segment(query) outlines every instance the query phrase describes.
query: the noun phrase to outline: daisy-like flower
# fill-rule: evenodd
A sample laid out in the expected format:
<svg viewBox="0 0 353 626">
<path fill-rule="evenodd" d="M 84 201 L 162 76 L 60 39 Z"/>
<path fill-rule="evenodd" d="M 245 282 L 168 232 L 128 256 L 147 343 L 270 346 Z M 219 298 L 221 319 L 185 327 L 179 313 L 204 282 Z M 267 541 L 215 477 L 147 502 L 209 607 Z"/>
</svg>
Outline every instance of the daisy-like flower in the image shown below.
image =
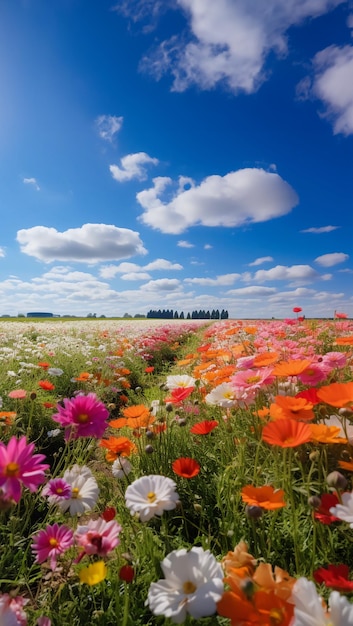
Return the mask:
<svg viewBox="0 0 353 626">
<path fill-rule="evenodd" d="M 242 501 L 252 506 L 257 506 L 267 510 L 274 510 L 286 506 L 284 499 L 284 491 L 280 489 L 274 489 L 271 485 L 266 485 L 261 487 L 257 487 L 250 485 L 244 487 L 241 491 Z"/>
<path fill-rule="evenodd" d="M 165 387 L 169 390 L 175 389 L 180 387 L 185 388 L 189 388 L 195 386 L 196 379 L 188 375 L 169 375 L 165 384 Z"/>
<path fill-rule="evenodd" d="M 73 545 L 73 531 L 65 525 L 59 526 L 56 522 L 53 526 L 48 524 L 46 528 L 41 530 L 33 537 L 32 550 L 36 557 L 35 561 L 38 563 L 42 563 L 48 559 L 50 559 L 50 569 L 55 570 L 57 563 L 57 557 L 62 554 Z"/>
<path fill-rule="evenodd" d="M 184 622 L 188 614 L 197 619 L 212 615 L 216 612 L 216 603 L 221 599 L 224 589 L 223 578 L 224 574 L 221 567 L 209 550 L 205 551 L 200 547 L 193 547 L 188 553 L 186 549 L 174 550 L 162 561 L 161 565 L 165 578 L 151 584 L 149 589 L 147 603 L 154 615 L 163 615 L 178 624 Z"/>
<path fill-rule="evenodd" d="M 229 382 L 224 382 L 217 386 L 209 393 L 205 396 L 205 400 L 206 404 L 213 406 L 219 406 L 225 408 L 230 408 L 236 405 L 234 389 Z"/>
<path fill-rule="evenodd" d="M 58 501 L 57 504 L 63 513 L 67 511 L 72 515 L 80 515 L 93 509 L 98 499 L 99 493 L 99 488 L 97 482 L 89 468 L 85 466 L 74 465 L 70 470 L 66 470 L 62 479 L 71 486 L 71 495 L 69 498 Z"/>
<path fill-rule="evenodd" d="M 125 493 L 126 506 L 130 511 L 132 515 L 137 514 L 142 522 L 148 521 L 156 515 L 161 516 L 165 510 L 170 510 L 175 509 L 179 498 L 179 494 L 175 491 L 176 483 L 168 477 L 157 475 L 150 475 L 141 477 L 128 486 Z"/>
<path fill-rule="evenodd" d="M 107 522 L 103 518 L 99 518 L 96 520 L 89 520 L 88 525 L 79 525 L 76 530 L 75 537 L 77 544 L 83 548 L 85 554 L 94 555 L 105 556 L 115 548 L 120 543 L 119 534 L 123 528 L 114 520 Z"/>
<path fill-rule="evenodd" d="M 66 398 L 63 400 L 64 406 L 57 404 L 58 413 L 53 415 L 52 419 L 62 425 L 65 430 L 65 440 L 76 439 L 80 437 L 90 437 L 101 438 L 108 426 L 108 421 L 109 413 L 103 402 L 99 401 L 95 393 L 90 393 L 87 395 L 80 394 L 75 397 L 70 399 Z"/>
<path fill-rule="evenodd" d="M 112 465 L 112 473 L 115 478 L 122 479 L 126 477 L 130 472 L 132 470 L 132 466 L 128 459 L 122 456 L 121 456 L 115 460 Z"/>
<path fill-rule="evenodd" d="M 48 464 L 41 463 L 46 457 L 41 454 L 33 454 L 34 446 L 33 442 L 28 444 L 25 435 L 17 439 L 13 435 L 7 445 L 0 441 L 0 487 L 6 499 L 17 502 L 21 499 L 22 485 L 28 488 L 31 492 L 35 492 L 40 484 L 44 482 L 45 478 L 44 471 L 49 468 Z"/>
<path fill-rule="evenodd" d="M 98 561 L 80 570 L 79 575 L 80 582 L 88 584 L 90 586 L 97 584 L 105 579 L 107 575 L 107 569 L 104 561 Z"/>
<path fill-rule="evenodd" d="M 294 604 L 294 617 L 291 626 L 351 626 L 353 623 L 353 606 L 346 597 L 340 595 L 336 590 L 330 594 L 329 601 L 330 612 L 325 611 L 322 599 L 317 593 L 315 584 L 305 578 L 299 578 L 293 587 L 291 600 Z"/>
<path fill-rule="evenodd" d="M 334 516 L 340 520 L 349 523 L 351 528 L 353 528 L 353 492 L 344 492 L 341 496 L 342 503 L 339 503 L 329 509 L 330 514 Z"/>
<path fill-rule="evenodd" d="M 71 486 L 65 480 L 61 478 L 56 478 L 49 481 L 45 486 L 42 491 L 42 496 L 47 497 L 50 504 L 56 504 L 62 500 L 66 500 L 70 498 L 72 494 L 72 490 Z"/>
</svg>

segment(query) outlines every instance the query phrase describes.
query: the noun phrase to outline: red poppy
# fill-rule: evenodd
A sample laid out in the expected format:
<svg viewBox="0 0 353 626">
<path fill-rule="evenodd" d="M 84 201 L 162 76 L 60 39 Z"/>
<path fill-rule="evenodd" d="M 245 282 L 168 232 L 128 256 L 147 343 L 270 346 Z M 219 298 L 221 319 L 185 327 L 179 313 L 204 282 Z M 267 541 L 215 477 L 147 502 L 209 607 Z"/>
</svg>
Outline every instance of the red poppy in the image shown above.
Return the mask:
<svg viewBox="0 0 353 626">
<path fill-rule="evenodd" d="M 167 403 L 174 404 L 178 404 L 187 398 L 194 391 L 194 387 L 180 387 L 173 389 L 171 392 L 171 396 L 165 399 L 166 404 Z"/>
<path fill-rule="evenodd" d="M 310 388 L 300 392 L 295 395 L 296 398 L 303 398 L 314 405 L 320 403 L 321 401 L 318 396 L 317 394 L 317 390 L 314 388 Z"/>
<path fill-rule="evenodd" d="M 186 478 L 192 478 L 196 476 L 200 471 L 200 465 L 196 460 L 187 457 L 183 457 L 176 460 L 172 463 L 172 468 L 174 472 L 179 476 Z"/>
<path fill-rule="evenodd" d="M 55 389 L 55 385 L 53 384 L 49 381 L 45 380 L 42 380 L 38 382 L 38 385 L 44 390 L 48 391 L 53 390 Z"/>
<path fill-rule="evenodd" d="M 330 525 L 331 523 L 336 521 L 340 521 L 339 519 L 330 513 L 330 508 L 334 507 L 339 504 L 339 500 L 336 494 L 332 493 L 323 494 L 320 498 L 321 500 L 321 505 L 314 513 L 314 518 L 322 523 L 326 525 Z"/>
<path fill-rule="evenodd" d="M 208 434 L 218 426 L 218 421 L 214 420 L 204 420 L 206 421 L 196 423 L 189 431 L 193 434 L 206 435 Z"/>
<path fill-rule="evenodd" d="M 348 592 L 353 591 L 353 581 L 348 579 L 349 573 L 349 567 L 343 564 L 337 565 L 330 564 L 327 568 L 320 568 L 312 573 L 315 580 L 318 584 L 324 583 L 328 587 L 332 588 L 337 591 Z"/>
<path fill-rule="evenodd" d="M 144 373 L 152 373 L 154 370 L 155 369 L 154 366 L 148 366 L 150 367 L 146 367 L 144 371 L 146 372 Z"/>
<path fill-rule="evenodd" d="M 135 573 L 133 567 L 130 565 L 126 564 L 120 568 L 118 575 L 119 575 L 119 579 L 127 583 L 131 583 L 134 577 Z"/>
<path fill-rule="evenodd" d="M 293 310 L 294 313 L 300 313 L 302 310 L 302 308 L 300 307 L 294 307 Z"/>
<path fill-rule="evenodd" d="M 46 362 L 40 362 L 39 361 L 38 366 L 44 368 L 42 369 L 46 369 L 50 367 L 50 363 Z"/>
</svg>

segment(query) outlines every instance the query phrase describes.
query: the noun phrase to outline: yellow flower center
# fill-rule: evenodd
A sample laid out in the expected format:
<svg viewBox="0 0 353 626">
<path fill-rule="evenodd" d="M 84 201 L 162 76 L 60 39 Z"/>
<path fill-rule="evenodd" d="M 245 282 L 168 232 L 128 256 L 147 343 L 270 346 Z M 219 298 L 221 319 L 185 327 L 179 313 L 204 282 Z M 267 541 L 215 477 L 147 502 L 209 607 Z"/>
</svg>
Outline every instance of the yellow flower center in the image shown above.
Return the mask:
<svg viewBox="0 0 353 626">
<path fill-rule="evenodd" d="M 255 383 L 260 381 L 260 377 L 258 376 L 252 376 L 248 378 L 247 378 L 246 382 L 249 384 Z"/>
<path fill-rule="evenodd" d="M 5 476 L 10 477 L 16 477 L 18 474 L 20 467 L 17 463 L 11 462 L 7 464 L 7 465 L 5 468 Z"/>
<path fill-rule="evenodd" d="M 63 488 L 58 487 L 56 491 L 57 494 L 59 494 L 63 493 Z"/>
<path fill-rule="evenodd" d="M 197 588 L 194 583 L 190 581 L 185 581 L 187 582 L 183 583 L 183 592 L 186 594 L 191 594 L 195 592 Z"/>
<path fill-rule="evenodd" d="M 72 490 L 72 492 L 71 496 L 73 499 L 77 499 L 79 496 L 79 489 L 78 487 L 74 487 Z"/>
<path fill-rule="evenodd" d="M 79 414 L 77 417 L 77 421 L 82 424 L 87 423 L 89 420 L 89 415 L 87 414 Z"/>
<path fill-rule="evenodd" d="M 58 545 L 58 543 L 57 539 L 53 538 L 50 538 L 49 541 L 50 546 L 55 547 L 59 546 Z"/>
<path fill-rule="evenodd" d="M 157 497 L 155 493 L 156 492 L 150 492 L 147 494 L 147 498 L 150 503 L 152 503 L 156 501 Z"/>
<path fill-rule="evenodd" d="M 283 615 L 282 611 L 279 610 L 275 608 L 270 610 L 269 614 L 270 622 L 271 626 L 280 626 L 281 623 L 282 625 Z"/>
</svg>

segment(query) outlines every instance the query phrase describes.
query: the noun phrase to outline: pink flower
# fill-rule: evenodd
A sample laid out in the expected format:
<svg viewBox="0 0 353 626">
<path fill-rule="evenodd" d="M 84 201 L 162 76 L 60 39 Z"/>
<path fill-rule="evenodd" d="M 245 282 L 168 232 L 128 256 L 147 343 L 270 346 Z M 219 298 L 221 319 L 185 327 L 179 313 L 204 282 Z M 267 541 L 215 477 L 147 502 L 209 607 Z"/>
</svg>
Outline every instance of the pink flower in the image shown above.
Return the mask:
<svg viewBox="0 0 353 626">
<path fill-rule="evenodd" d="M 100 556 L 105 556 L 115 548 L 120 542 L 118 536 L 122 529 L 120 525 L 114 520 L 106 522 L 102 517 L 96 520 L 90 520 L 86 526 L 78 526 L 75 534 L 75 538 L 78 544 L 84 548 L 84 553 L 91 555 L 96 554 Z"/>
<path fill-rule="evenodd" d="M 62 500 L 65 500 L 70 498 L 72 494 L 72 489 L 71 485 L 66 482 L 63 478 L 56 478 L 49 481 L 45 486 L 42 491 L 42 496 L 48 497 L 49 502 L 52 504 L 56 504 Z"/>
<path fill-rule="evenodd" d="M 298 375 L 298 379 L 305 385 L 310 385 L 314 386 L 323 381 L 326 380 L 327 376 L 329 372 L 329 367 L 322 362 L 320 363 L 312 363 L 308 368 Z"/>
<path fill-rule="evenodd" d="M 23 606 L 28 602 L 21 596 L 12 597 L 7 593 L 0 595 L 0 622 L 1 626 L 27 626 L 27 618 L 26 614 L 23 609 Z"/>
<path fill-rule="evenodd" d="M 20 389 L 16 389 L 14 390 L 13 390 L 8 393 L 8 397 L 12 398 L 13 399 L 23 399 L 25 398 L 27 394 L 26 390 Z"/>
<path fill-rule="evenodd" d="M 90 393 L 86 395 L 81 394 L 71 399 L 66 398 L 63 400 L 64 408 L 59 404 L 57 405 L 58 413 L 52 416 L 53 420 L 61 424 L 65 430 L 65 440 L 76 439 L 80 437 L 92 437 L 101 438 L 108 426 L 107 420 L 109 413 L 103 402 L 99 401 L 95 393 Z"/>
<path fill-rule="evenodd" d="M 37 626 L 51 626 L 51 622 L 50 618 L 45 616 L 42 616 L 37 619 Z"/>
<path fill-rule="evenodd" d="M 33 443 L 27 444 L 25 435 L 18 439 L 13 436 L 7 445 L 0 441 L 0 486 L 6 499 L 13 499 L 16 503 L 21 499 L 22 485 L 28 488 L 31 492 L 35 492 L 40 484 L 44 482 L 45 478 L 44 471 L 49 468 L 49 464 L 40 463 L 45 459 L 45 455 L 39 454 L 33 454 L 34 447 Z"/>
<path fill-rule="evenodd" d="M 73 531 L 65 525 L 60 526 L 56 523 L 53 525 L 47 525 L 46 529 L 42 529 L 33 537 L 32 550 L 36 555 L 36 563 L 42 563 L 48 559 L 50 559 L 50 566 L 53 571 L 56 567 L 57 563 L 57 557 L 62 554 L 73 545 Z"/>
</svg>

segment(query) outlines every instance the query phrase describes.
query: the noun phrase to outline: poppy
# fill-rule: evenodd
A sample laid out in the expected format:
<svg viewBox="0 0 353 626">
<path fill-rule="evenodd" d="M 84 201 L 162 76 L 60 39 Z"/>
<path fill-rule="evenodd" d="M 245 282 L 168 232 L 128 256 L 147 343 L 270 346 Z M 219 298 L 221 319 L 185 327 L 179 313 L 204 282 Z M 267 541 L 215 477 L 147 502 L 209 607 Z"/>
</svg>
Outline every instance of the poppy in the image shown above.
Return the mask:
<svg viewBox="0 0 353 626">
<path fill-rule="evenodd" d="M 312 440 L 320 443 L 333 444 L 343 444 L 347 443 L 347 439 L 340 436 L 341 428 L 337 426 L 330 426 L 323 424 L 311 424 L 310 426 L 312 434 Z"/>
<path fill-rule="evenodd" d="M 291 396 L 283 396 L 279 395 L 275 397 L 275 403 L 271 404 L 270 409 L 270 414 L 273 419 L 281 419 L 285 418 L 306 421 L 314 420 L 315 415 L 312 409 L 313 405 L 304 398 L 299 398 Z"/>
<path fill-rule="evenodd" d="M 244 487 L 241 491 L 242 501 L 251 506 L 257 506 L 267 510 L 273 510 L 283 508 L 286 504 L 283 499 L 284 495 L 284 491 L 280 489 L 275 490 L 272 486 L 266 485 L 268 486 L 257 487 L 251 485 Z"/>
<path fill-rule="evenodd" d="M 275 422 L 271 422 L 265 425 L 262 432 L 262 440 L 272 445 L 276 445 L 283 448 L 292 447 L 296 447 L 312 440 L 312 437 L 310 425 L 291 419 L 282 419 Z"/>
<path fill-rule="evenodd" d="M 332 588 L 337 591 L 348 592 L 353 591 L 353 581 L 348 578 L 349 574 L 349 567 L 343 564 L 337 565 L 330 564 L 327 568 L 320 568 L 313 572 L 313 576 L 315 580 L 318 584 L 324 583 L 327 587 Z"/>
<path fill-rule="evenodd" d="M 120 456 L 126 457 L 131 455 L 134 452 L 136 452 L 136 446 L 131 440 L 126 437 L 111 437 L 108 439 L 102 439 L 99 445 L 107 449 L 106 458 L 108 462 L 113 462 Z"/>
<path fill-rule="evenodd" d="M 42 380 L 38 382 L 38 384 L 43 390 L 50 391 L 55 389 L 55 385 L 53 384 L 49 381 L 45 380 Z"/>
<path fill-rule="evenodd" d="M 215 420 L 204 420 L 206 421 L 196 423 L 190 430 L 191 434 L 206 435 L 208 434 L 217 427 L 219 423 Z"/>
<path fill-rule="evenodd" d="M 187 478 L 192 478 L 196 476 L 200 471 L 200 464 L 195 460 L 191 458 L 186 457 L 182 457 L 172 462 L 172 468 L 175 474 L 182 477 Z"/>
<path fill-rule="evenodd" d="M 149 414 L 150 414 L 150 410 L 145 405 L 139 404 L 141 405 L 134 405 L 123 409 L 122 413 L 125 418 L 129 418 L 134 419 L 144 417 Z"/>
<path fill-rule="evenodd" d="M 293 310 L 294 313 L 298 313 L 302 312 L 302 308 L 300 307 L 294 307 Z"/>
<path fill-rule="evenodd" d="M 339 503 L 339 499 L 335 493 L 328 493 L 324 494 L 320 497 L 321 503 L 318 509 L 314 513 L 314 518 L 322 523 L 329 526 L 332 522 L 339 521 L 339 519 L 330 513 L 330 509 L 334 507 Z"/>
<path fill-rule="evenodd" d="M 40 362 L 39 361 L 38 366 L 44 369 L 46 369 L 50 367 L 50 363 L 46 362 Z"/>
<path fill-rule="evenodd" d="M 284 377 L 295 376 L 299 375 L 301 373 L 311 365 L 311 361 L 305 359 L 301 360 L 292 359 L 288 361 L 283 361 L 275 365 L 272 374 L 276 376 Z"/>
<path fill-rule="evenodd" d="M 338 408 L 353 407 L 353 382 L 347 382 L 345 383 L 333 383 L 329 385 L 322 387 L 317 390 L 317 395 L 320 400 L 325 403 Z"/>
</svg>

